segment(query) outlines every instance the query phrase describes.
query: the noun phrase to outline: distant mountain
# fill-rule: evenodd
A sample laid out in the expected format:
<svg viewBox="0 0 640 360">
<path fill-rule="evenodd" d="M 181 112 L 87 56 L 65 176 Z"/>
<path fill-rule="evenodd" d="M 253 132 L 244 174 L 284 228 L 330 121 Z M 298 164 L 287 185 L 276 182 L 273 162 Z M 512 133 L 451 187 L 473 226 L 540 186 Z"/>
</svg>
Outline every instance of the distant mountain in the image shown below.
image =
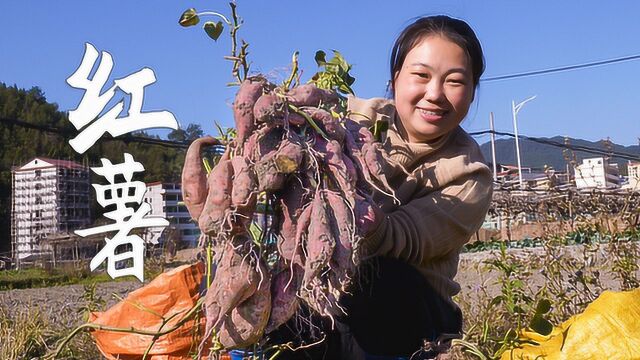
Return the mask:
<svg viewBox="0 0 640 360">
<path fill-rule="evenodd" d="M 545 164 L 551 166 L 558 171 L 562 171 L 566 168 L 567 162 L 561 148 L 520 138 L 519 138 L 522 167 L 542 168 Z M 508 164 L 513 165 L 517 164 L 515 145 L 515 139 L 502 139 L 496 140 L 496 161 L 500 164 Z M 606 150 L 604 141 L 594 142 L 579 139 L 568 138 L 571 145 L 574 145 Z M 612 144 L 613 151 L 621 152 L 636 155 L 640 157 L 640 145 L 626 146 Z M 491 163 L 492 159 L 491 150 L 491 143 L 488 142 L 481 145 L 482 152 L 487 162 Z M 579 164 L 584 158 L 597 157 L 600 155 L 587 153 L 579 151 L 574 151 Z M 613 157 L 613 162 L 618 163 L 622 174 L 626 175 L 626 168 L 627 160 Z M 560 136 L 549 138 L 542 138 L 561 143 L 565 143 L 565 138 Z"/>
</svg>

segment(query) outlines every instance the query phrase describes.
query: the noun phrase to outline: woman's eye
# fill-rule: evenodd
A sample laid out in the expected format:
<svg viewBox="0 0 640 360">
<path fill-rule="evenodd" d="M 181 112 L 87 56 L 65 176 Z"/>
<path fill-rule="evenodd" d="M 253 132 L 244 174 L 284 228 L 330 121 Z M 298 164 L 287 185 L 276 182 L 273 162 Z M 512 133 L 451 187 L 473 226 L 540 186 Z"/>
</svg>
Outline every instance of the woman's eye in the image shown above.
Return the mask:
<svg viewBox="0 0 640 360">
<path fill-rule="evenodd" d="M 413 73 L 413 75 L 416 75 L 422 78 L 429 78 L 429 74 L 425 73 Z"/>
<path fill-rule="evenodd" d="M 465 83 L 465 81 L 461 79 L 451 79 L 449 80 L 448 81 L 448 82 L 453 84 L 460 85 L 464 85 Z"/>
</svg>

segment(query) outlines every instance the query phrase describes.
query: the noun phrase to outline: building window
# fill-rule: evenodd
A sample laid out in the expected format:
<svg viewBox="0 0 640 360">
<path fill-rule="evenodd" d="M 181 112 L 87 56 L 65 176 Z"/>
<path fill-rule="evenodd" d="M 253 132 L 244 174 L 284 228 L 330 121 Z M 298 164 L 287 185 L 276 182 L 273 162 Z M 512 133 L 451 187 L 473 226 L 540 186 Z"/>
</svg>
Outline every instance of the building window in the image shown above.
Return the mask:
<svg viewBox="0 0 640 360">
<path fill-rule="evenodd" d="M 40 177 L 41 175 L 41 170 L 35 170 L 35 175 L 36 177 Z"/>
</svg>

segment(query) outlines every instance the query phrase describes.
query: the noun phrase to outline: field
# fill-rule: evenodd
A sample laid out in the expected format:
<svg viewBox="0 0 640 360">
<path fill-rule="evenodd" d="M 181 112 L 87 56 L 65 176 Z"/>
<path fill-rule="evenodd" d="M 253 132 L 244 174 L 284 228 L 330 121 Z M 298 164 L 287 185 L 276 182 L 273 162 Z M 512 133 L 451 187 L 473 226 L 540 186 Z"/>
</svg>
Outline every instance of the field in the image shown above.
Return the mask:
<svg viewBox="0 0 640 360">
<path fill-rule="evenodd" d="M 557 200 L 538 201 L 534 208 L 523 198 L 504 199 L 494 204 L 491 211 L 509 217 L 515 222 L 524 209 L 539 216 L 543 214 L 552 220 L 543 225 L 543 236 L 515 241 L 499 240 L 469 244 L 461 257 L 457 279 L 462 289 L 455 300 L 462 308 L 465 320 L 463 339 L 454 341 L 454 345 L 446 357 L 452 359 L 496 359 L 507 349 L 518 345 L 517 333 L 524 328 L 543 329 L 551 324 L 557 324 L 580 312 L 605 290 L 629 290 L 640 286 L 640 228 L 638 224 L 638 197 L 590 196 L 586 197 L 575 196 L 561 202 Z M 75 280 L 54 273 L 47 281 L 51 284 L 78 283 L 41 288 L 5 290 L 0 291 L 0 359 L 25 359 L 40 358 L 56 346 L 57 342 L 85 320 L 87 312 L 104 309 L 140 285 L 136 282 L 95 282 L 86 277 L 77 276 Z M 88 335 L 83 333 L 72 340 L 61 358 L 70 359 L 95 359 L 101 357 Z M 24 285 L 26 275 L 37 278 L 44 274 L 32 271 L 21 274 L 4 273 L 4 278 Z M 557 220 L 565 208 L 572 208 L 571 220 Z M 163 269 L 156 261 L 149 265 L 149 270 L 157 273 Z M 550 305 L 550 312 L 536 311 L 544 303 Z M 511 236 L 519 231 L 515 225 L 511 229 Z M 570 227 L 570 231 L 560 231 L 565 225 Z M 36 286 L 45 280 L 39 280 L 30 285 Z"/>
</svg>

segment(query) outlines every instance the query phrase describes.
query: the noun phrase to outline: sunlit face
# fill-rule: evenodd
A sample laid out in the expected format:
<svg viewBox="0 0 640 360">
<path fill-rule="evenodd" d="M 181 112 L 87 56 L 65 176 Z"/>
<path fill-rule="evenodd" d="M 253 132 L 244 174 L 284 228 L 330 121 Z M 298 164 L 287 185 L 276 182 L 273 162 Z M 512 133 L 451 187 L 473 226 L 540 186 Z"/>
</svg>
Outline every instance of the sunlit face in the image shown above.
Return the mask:
<svg viewBox="0 0 640 360">
<path fill-rule="evenodd" d="M 395 75 L 393 87 L 394 91 L 396 109 L 407 134 L 409 142 L 417 143 L 433 141 L 457 127 L 465 117 L 473 99 L 474 90 L 470 59 L 463 49 L 455 43 L 439 35 L 432 35 L 425 38 L 409 51 L 400 70 Z"/>
</svg>

